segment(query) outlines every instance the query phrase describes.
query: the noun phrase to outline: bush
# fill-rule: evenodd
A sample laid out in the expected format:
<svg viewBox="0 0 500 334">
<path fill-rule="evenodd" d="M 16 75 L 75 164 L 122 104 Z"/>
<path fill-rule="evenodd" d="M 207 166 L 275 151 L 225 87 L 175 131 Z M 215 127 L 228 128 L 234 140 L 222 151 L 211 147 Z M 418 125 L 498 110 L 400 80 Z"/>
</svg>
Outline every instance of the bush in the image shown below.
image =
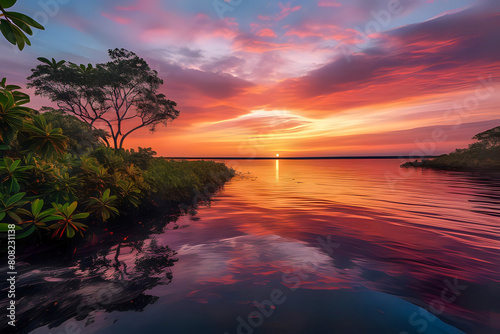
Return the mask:
<svg viewBox="0 0 500 334">
<path fill-rule="evenodd" d="M 207 192 L 212 193 L 223 186 L 223 184 L 229 180 L 235 175 L 234 171 L 223 164 L 212 161 L 180 161 L 157 159 L 153 161 L 145 174 L 145 179 L 150 188 L 150 194 L 155 201 L 180 201 L 193 200 L 196 196 L 206 198 Z M 193 204 L 197 205 L 196 200 Z"/>
<path fill-rule="evenodd" d="M 50 108 L 45 108 L 41 110 L 47 110 L 43 114 L 47 122 L 51 124 L 53 128 L 61 128 L 63 132 L 69 139 L 67 152 L 76 155 L 82 155 L 104 145 L 104 139 L 107 135 L 106 131 L 92 128 L 87 124 L 78 119 L 77 117 L 69 115 L 57 110 Z"/>
</svg>

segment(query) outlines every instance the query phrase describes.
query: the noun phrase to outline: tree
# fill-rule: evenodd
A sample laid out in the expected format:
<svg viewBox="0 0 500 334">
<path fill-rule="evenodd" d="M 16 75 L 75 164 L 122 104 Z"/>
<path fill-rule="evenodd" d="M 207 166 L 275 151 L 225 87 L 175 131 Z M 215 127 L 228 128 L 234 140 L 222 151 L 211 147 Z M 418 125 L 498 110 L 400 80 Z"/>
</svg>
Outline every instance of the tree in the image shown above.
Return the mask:
<svg viewBox="0 0 500 334">
<path fill-rule="evenodd" d="M 31 27 L 44 30 L 44 27 L 28 16 L 24 14 L 5 10 L 13 6 L 18 0 L 0 0 L 0 30 L 6 39 L 12 44 L 18 46 L 19 50 L 23 50 L 25 45 L 31 45 L 31 44 L 26 34 L 33 35 Z"/>
<path fill-rule="evenodd" d="M 500 126 L 493 128 L 475 135 L 475 136 L 472 138 L 477 140 L 487 148 L 490 148 L 495 147 L 500 145 Z"/>
<path fill-rule="evenodd" d="M 75 116 L 95 128 L 102 127 L 109 131 L 112 142 L 106 141 L 108 146 L 112 146 L 116 149 L 123 148 L 124 141 L 130 134 L 139 129 L 146 127 L 153 131 L 161 124 L 165 125 L 179 115 L 179 111 L 175 109 L 176 103 L 167 99 L 164 94 L 158 93 L 159 87 L 163 84 L 163 80 L 158 77 L 158 73 L 150 68 L 146 61 L 130 51 L 123 49 L 108 50 L 111 61 L 94 66 L 90 63 L 86 66 L 64 61 L 49 60 L 45 58 L 37 58 L 42 63 L 32 70 L 28 87 L 35 87 L 35 94 L 47 97 L 52 101 L 57 103 L 58 108 L 67 113 Z"/>
</svg>

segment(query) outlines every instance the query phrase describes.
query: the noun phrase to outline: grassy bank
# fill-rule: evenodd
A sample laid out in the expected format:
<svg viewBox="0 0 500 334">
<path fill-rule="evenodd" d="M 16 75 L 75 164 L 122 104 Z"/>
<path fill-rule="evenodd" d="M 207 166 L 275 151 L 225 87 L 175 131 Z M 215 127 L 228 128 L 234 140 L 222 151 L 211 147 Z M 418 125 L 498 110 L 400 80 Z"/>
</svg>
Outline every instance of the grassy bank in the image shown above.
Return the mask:
<svg viewBox="0 0 500 334">
<path fill-rule="evenodd" d="M 437 169 L 446 170 L 469 171 L 475 171 L 500 172 L 500 127 L 497 127 L 480 133 L 472 138 L 478 141 L 472 144 L 466 149 L 458 149 L 454 152 L 442 155 L 432 159 L 424 159 L 421 161 L 416 160 L 412 162 L 408 162 L 400 166 L 407 168 L 412 167 Z"/>
</svg>

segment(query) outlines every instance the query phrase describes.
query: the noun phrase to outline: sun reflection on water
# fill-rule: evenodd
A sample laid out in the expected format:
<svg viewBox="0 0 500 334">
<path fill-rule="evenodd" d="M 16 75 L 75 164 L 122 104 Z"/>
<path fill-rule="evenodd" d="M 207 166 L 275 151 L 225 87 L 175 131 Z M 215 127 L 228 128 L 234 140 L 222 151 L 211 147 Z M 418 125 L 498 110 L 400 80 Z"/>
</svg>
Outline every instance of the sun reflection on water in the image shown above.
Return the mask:
<svg viewBox="0 0 500 334">
<path fill-rule="evenodd" d="M 279 161 L 280 160 L 276 159 L 276 179 L 278 182 L 280 178 L 279 171 Z"/>
</svg>

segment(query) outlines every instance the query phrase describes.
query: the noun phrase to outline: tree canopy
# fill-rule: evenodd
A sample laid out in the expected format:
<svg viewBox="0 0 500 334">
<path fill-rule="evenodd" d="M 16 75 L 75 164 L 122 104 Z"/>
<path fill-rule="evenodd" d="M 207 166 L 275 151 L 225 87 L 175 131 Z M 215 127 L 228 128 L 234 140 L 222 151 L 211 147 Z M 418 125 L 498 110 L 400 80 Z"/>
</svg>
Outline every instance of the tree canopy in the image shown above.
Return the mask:
<svg viewBox="0 0 500 334">
<path fill-rule="evenodd" d="M 168 100 L 165 95 L 157 92 L 164 81 L 158 77 L 158 73 L 150 68 L 146 61 L 130 51 L 123 49 L 109 49 L 108 54 L 111 59 L 109 62 L 95 65 L 78 65 L 64 60 L 58 61 L 54 59 L 38 58 L 41 63 L 32 72 L 28 86 L 35 88 L 35 94 L 47 97 L 52 101 L 56 103 L 59 109 L 80 119 L 95 128 L 103 127 L 110 133 L 110 142 L 106 138 L 106 143 L 116 149 L 123 148 L 124 141 L 132 132 L 145 127 L 154 132 L 158 125 L 165 125 L 179 115 L 179 111 L 174 108 L 178 105 L 173 101 Z"/>
<path fill-rule="evenodd" d="M 0 0 L 0 30 L 4 37 L 12 44 L 18 46 L 19 50 L 23 50 L 26 45 L 31 45 L 31 43 L 27 36 L 28 35 L 33 35 L 32 27 L 37 29 L 44 30 L 44 27 L 30 17 L 24 14 L 7 10 L 16 4 L 17 0 Z"/>
<path fill-rule="evenodd" d="M 499 146 L 500 144 L 500 126 L 496 127 L 480 133 L 474 136 L 473 139 L 475 139 L 486 146 L 487 147 L 492 147 Z"/>
</svg>

